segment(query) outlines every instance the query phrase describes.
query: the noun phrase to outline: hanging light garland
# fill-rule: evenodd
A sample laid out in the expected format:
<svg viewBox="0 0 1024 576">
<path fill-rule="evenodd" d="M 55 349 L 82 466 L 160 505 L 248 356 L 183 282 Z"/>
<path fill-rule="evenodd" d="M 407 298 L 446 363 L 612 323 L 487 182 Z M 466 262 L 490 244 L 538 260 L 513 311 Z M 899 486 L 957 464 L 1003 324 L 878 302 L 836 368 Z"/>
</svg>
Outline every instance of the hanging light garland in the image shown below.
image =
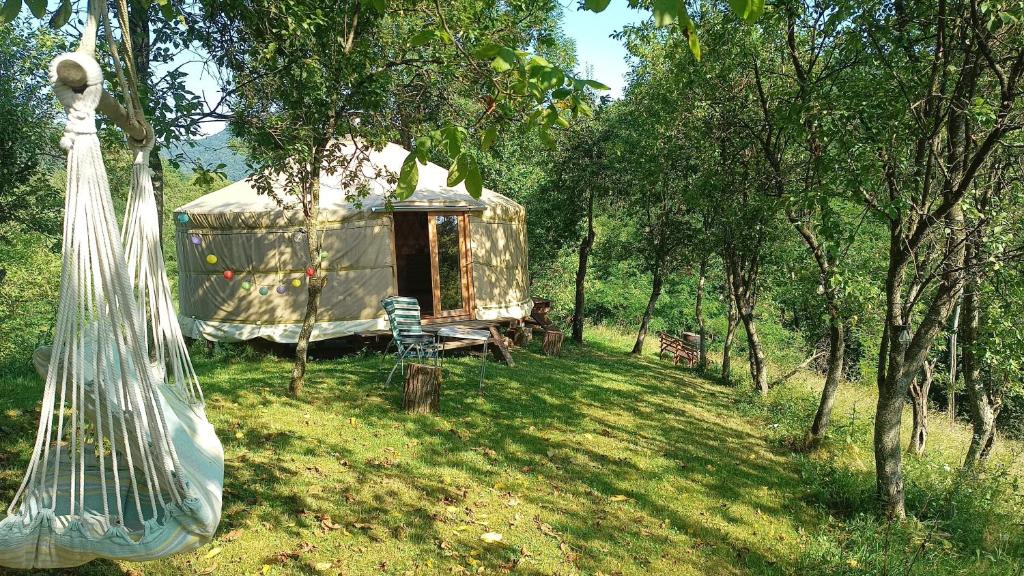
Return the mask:
<svg viewBox="0 0 1024 576">
<path fill-rule="evenodd" d="M 288 284 L 295 289 L 302 288 L 303 282 L 301 278 L 293 278 L 289 281 L 284 281 L 276 286 L 275 291 L 280 295 L 286 294 L 288 290 Z M 220 273 L 225 281 L 233 281 L 236 275 L 234 269 L 226 268 Z M 204 238 L 199 234 L 193 233 L 188 235 L 190 242 L 196 246 L 201 246 Z M 212 253 L 206 255 L 205 260 L 208 265 L 213 266 L 217 265 L 220 260 L 218 256 Z M 250 292 L 256 285 L 251 281 L 247 280 L 242 282 L 240 286 L 243 291 Z M 270 294 L 271 286 L 259 286 L 258 292 L 262 297 Z M 187 214 L 182 213 L 177 215 L 178 222 L 183 225 L 189 223 L 189 218 Z M 312 266 L 307 266 L 304 272 L 306 277 L 313 278 L 317 270 Z M 320 261 L 326 261 L 328 254 L 325 250 L 319 253 Z"/>
</svg>

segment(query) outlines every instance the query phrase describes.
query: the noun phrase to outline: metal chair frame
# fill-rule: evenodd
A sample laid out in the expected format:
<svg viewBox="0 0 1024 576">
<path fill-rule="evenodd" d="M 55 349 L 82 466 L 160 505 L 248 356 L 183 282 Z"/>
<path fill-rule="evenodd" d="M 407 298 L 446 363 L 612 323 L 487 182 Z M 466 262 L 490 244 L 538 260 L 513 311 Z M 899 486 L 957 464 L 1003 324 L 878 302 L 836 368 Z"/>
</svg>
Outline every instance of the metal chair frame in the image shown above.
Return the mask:
<svg viewBox="0 0 1024 576">
<path fill-rule="evenodd" d="M 423 332 L 419 303 L 415 298 L 396 296 L 391 296 L 381 300 L 381 304 L 387 315 L 392 334 L 392 340 L 386 349 L 381 361 L 391 353 L 392 345 L 395 349 L 395 363 L 388 375 L 385 385 L 390 385 L 396 369 L 404 376 L 405 360 L 414 358 L 418 361 L 429 360 L 435 366 L 440 366 L 441 358 L 441 347 L 437 342 L 436 335 Z"/>
</svg>

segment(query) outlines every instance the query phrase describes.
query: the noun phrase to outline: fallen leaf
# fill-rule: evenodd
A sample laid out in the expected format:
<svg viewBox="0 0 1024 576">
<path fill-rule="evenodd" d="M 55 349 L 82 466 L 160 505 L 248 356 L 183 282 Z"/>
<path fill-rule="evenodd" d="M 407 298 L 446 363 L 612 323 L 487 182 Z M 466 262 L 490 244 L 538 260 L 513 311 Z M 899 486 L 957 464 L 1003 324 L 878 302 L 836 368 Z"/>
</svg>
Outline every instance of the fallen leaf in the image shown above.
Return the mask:
<svg viewBox="0 0 1024 576">
<path fill-rule="evenodd" d="M 554 537 L 558 536 L 552 526 L 539 520 L 539 518 L 535 518 L 535 521 L 539 529 L 543 534 Z"/>
<path fill-rule="evenodd" d="M 226 542 L 231 542 L 236 540 L 242 535 L 243 531 L 240 529 L 235 529 L 225 534 L 221 537 L 221 541 Z"/>
<path fill-rule="evenodd" d="M 300 554 L 295 551 L 285 551 L 276 553 L 272 559 L 279 564 L 283 564 L 291 560 L 296 560 L 300 558 Z"/>
<path fill-rule="evenodd" d="M 568 544 L 564 542 L 560 542 L 559 547 L 568 562 L 575 563 L 578 557 L 578 554 L 572 550 L 572 549 Z"/>
<path fill-rule="evenodd" d="M 314 568 L 318 571 L 327 571 L 333 566 L 333 562 L 319 562 L 314 565 Z"/>
<path fill-rule="evenodd" d="M 620 502 L 625 501 L 629 499 L 628 497 L 624 495 L 618 494 L 619 495 L 614 495 L 609 498 L 610 501 L 615 502 Z"/>
<path fill-rule="evenodd" d="M 495 532 L 488 532 L 481 535 L 480 539 L 485 542 L 491 544 L 501 542 L 503 539 L 503 535 L 499 533 Z"/>
<path fill-rule="evenodd" d="M 327 531 L 336 530 L 342 527 L 338 524 L 334 523 L 329 515 L 323 515 L 319 517 L 321 527 Z"/>
<path fill-rule="evenodd" d="M 221 553 L 223 549 L 222 547 L 216 547 L 207 552 L 207 553 L 204 558 L 206 559 L 210 559 L 215 557 Z"/>
</svg>

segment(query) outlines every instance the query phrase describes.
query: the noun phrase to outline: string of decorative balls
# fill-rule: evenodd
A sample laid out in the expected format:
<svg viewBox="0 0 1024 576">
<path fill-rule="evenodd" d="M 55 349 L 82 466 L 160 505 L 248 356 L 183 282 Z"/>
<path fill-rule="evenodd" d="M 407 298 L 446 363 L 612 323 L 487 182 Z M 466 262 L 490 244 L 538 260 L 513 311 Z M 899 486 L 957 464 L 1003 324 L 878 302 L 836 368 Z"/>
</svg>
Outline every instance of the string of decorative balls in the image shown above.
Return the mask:
<svg viewBox="0 0 1024 576">
<path fill-rule="evenodd" d="M 191 233 L 189 237 L 192 244 L 196 246 L 201 246 L 203 239 L 198 233 Z M 229 268 L 225 268 L 222 273 L 222 277 L 227 281 L 233 281 L 235 277 L 235 272 Z M 218 255 L 210 253 L 206 257 L 206 263 L 211 266 L 216 266 L 219 260 Z M 177 214 L 177 220 L 180 225 L 187 225 L 189 222 L 189 217 L 186 213 Z M 262 296 L 267 296 L 270 292 L 270 286 L 263 285 L 258 287 L 258 293 Z M 249 291 L 254 288 L 254 284 L 247 280 L 241 283 L 242 290 Z M 302 285 L 302 280 L 298 278 L 292 278 L 289 284 L 294 288 L 300 288 Z M 307 278 L 312 278 L 315 274 L 315 270 L 311 265 L 305 269 L 305 274 Z M 280 284 L 276 286 L 276 292 L 282 295 L 287 292 L 286 284 Z M 328 257 L 328 253 L 324 251 L 320 253 L 320 261 L 326 261 Z"/>
</svg>

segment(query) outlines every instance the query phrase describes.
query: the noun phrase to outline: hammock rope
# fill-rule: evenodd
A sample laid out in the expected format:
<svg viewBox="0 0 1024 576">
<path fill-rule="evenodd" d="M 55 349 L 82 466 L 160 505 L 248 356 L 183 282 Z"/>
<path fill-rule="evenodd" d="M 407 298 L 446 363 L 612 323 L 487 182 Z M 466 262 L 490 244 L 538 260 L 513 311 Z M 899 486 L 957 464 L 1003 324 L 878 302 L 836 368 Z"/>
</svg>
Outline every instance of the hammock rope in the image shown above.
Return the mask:
<svg viewBox="0 0 1024 576">
<path fill-rule="evenodd" d="M 55 58 L 49 70 L 54 92 L 68 115 L 60 146 L 68 152 L 61 281 L 53 348 L 37 353 L 36 367 L 45 367 L 45 384 L 37 435 L 26 474 L 0 525 L 0 566 L 19 568 L 54 568 L 75 566 L 98 557 L 143 561 L 192 550 L 210 540 L 220 520 L 224 451 L 206 418 L 202 394 L 175 317 L 172 296 L 160 247 L 159 220 L 148 160 L 154 144 L 153 132 L 143 117 L 132 66 L 122 67 L 103 0 L 91 0 L 84 34 L 78 50 Z M 102 21 L 130 118 L 145 127 L 145 141 L 128 138 L 133 155 L 132 187 L 124 224 L 119 233 L 96 129 L 96 110 L 104 96 L 102 72 L 95 58 L 95 38 Z M 82 72 L 85 86 L 73 86 L 62 79 L 61 68 Z M 127 51 L 131 50 L 126 20 L 120 20 Z"/>
</svg>

